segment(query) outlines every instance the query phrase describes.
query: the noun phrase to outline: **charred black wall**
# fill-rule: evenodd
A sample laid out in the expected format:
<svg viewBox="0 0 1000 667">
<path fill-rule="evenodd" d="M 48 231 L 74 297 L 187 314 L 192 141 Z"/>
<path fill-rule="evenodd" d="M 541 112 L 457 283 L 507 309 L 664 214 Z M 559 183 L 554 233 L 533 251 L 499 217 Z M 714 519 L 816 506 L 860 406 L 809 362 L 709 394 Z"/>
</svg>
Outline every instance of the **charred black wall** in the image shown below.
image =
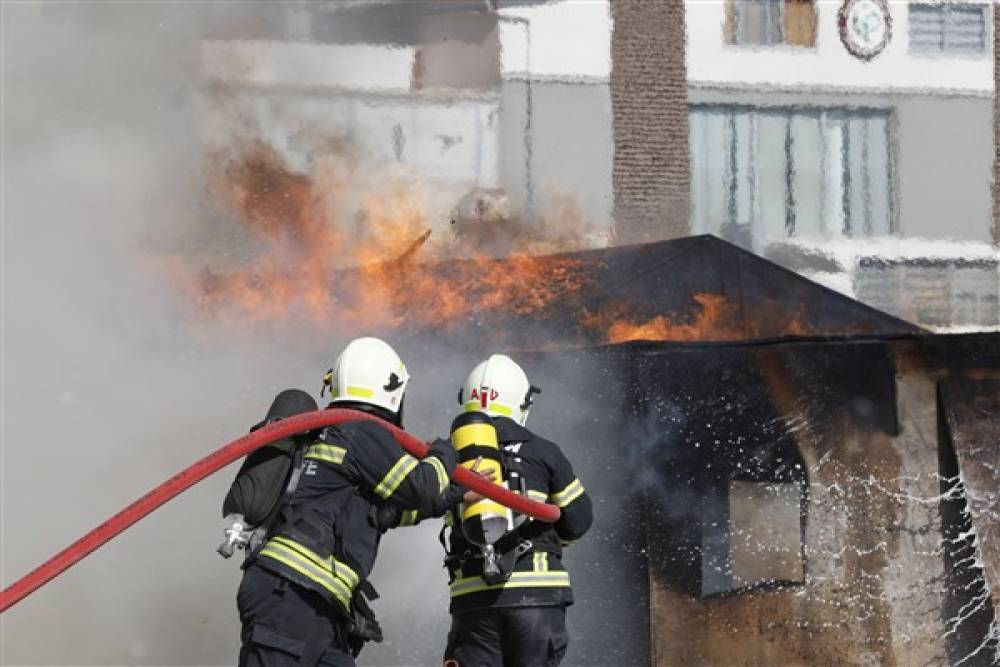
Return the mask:
<svg viewBox="0 0 1000 667">
<path fill-rule="evenodd" d="M 943 542 L 942 555 L 946 594 L 942 610 L 942 617 L 948 626 L 946 644 L 949 661 L 954 663 L 974 653 L 981 653 L 986 661 L 996 650 L 995 646 L 990 651 L 989 642 L 990 625 L 995 617 L 993 606 L 981 567 L 976 566 L 978 558 L 972 521 L 952 436 L 946 416 L 947 408 L 939 386 L 938 399 L 938 438 L 941 480 L 941 499 L 940 506 Z"/>
<path fill-rule="evenodd" d="M 965 527 L 952 509 L 938 506 L 942 479 L 954 471 L 944 431 L 938 436 L 937 382 L 950 377 L 1000 377 L 1000 335 L 977 336 L 907 336 L 891 338 L 797 339 L 725 344 L 637 343 L 578 351 L 537 354 L 532 361 L 547 383 L 530 423 L 539 433 L 560 442 L 595 501 L 596 522 L 592 533 L 567 551 L 577 600 L 569 615 L 572 641 L 568 664 L 597 665 L 936 663 L 962 660 L 993 612 L 983 612 L 965 634 L 946 639 L 949 620 L 967 599 L 956 596 L 967 580 L 943 575 L 955 563 L 945 560 L 940 545 Z M 789 557 L 788 544 L 801 541 L 800 563 Z M 775 558 L 786 558 L 788 567 L 772 568 Z M 759 519 L 774 511 L 774 527 Z M 749 512 L 759 500 L 762 515 Z"/>
<path fill-rule="evenodd" d="M 807 481 L 804 462 L 777 408 L 767 395 L 764 379 L 757 371 L 751 349 L 699 347 L 640 350 L 640 388 L 637 411 L 645 427 L 640 442 L 648 478 L 643 486 L 647 499 L 650 551 L 661 556 L 650 564 L 663 583 L 681 592 L 697 596 L 731 592 L 743 586 L 733 582 L 730 483 L 736 481 L 795 485 L 801 498 L 800 513 L 804 523 Z"/>
</svg>

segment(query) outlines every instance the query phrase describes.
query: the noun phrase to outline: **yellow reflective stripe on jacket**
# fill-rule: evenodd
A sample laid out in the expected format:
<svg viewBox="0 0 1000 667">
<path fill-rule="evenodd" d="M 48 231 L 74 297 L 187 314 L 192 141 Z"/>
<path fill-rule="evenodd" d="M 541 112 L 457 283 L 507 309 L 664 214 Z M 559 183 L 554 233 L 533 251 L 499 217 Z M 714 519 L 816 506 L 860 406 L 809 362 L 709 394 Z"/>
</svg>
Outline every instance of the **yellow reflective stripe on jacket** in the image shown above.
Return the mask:
<svg viewBox="0 0 1000 667">
<path fill-rule="evenodd" d="M 550 500 L 560 508 L 566 507 L 577 498 L 584 493 L 585 489 L 579 479 L 575 479 L 562 490 L 556 493 L 550 494 Z"/>
<path fill-rule="evenodd" d="M 545 572 L 514 572 L 506 582 L 489 585 L 480 576 L 465 578 L 460 578 L 451 583 L 450 588 L 451 598 L 478 592 L 508 588 L 559 587 L 570 587 L 569 573 L 565 571 L 547 571 Z"/>
<path fill-rule="evenodd" d="M 529 498 L 543 502 L 547 502 L 549 498 L 548 494 L 542 491 L 528 490 L 527 494 Z"/>
<path fill-rule="evenodd" d="M 570 587 L 569 573 L 565 571 L 549 571 L 548 552 L 534 552 L 533 557 L 533 570 L 529 572 L 514 572 L 508 580 L 497 584 L 489 585 L 480 577 L 462 578 L 460 571 L 457 579 L 450 584 L 451 598 L 472 593 L 503 588 L 552 587 Z"/>
<path fill-rule="evenodd" d="M 449 478 L 443 463 L 435 456 L 428 456 L 421 462 L 431 465 L 435 470 L 439 484 L 439 493 L 443 493 L 449 483 Z"/>
<path fill-rule="evenodd" d="M 315 443 L 306 450 L 304 458 L 318 460 L 335 464 L 342 464 L 346 453 L 346 449 L 342 447 L 324 444 L 325 443 Z"/>
<path fill-rule="evenodd" d="M 341 579 L 353 590 L 360 582 L 360 577 L 351 567 L 332 557 L 323 558 L 308 548 L 286 537 L 277 536 L 268 541 L 282 545 L 295 550 L 321 568 L 328 570 Z"/>
<path fill-rule="evenodd" d="M 351 592 L 345 584 L 331 574 L 313 563 L 294 550 L 282 544 L 269 542 L 260 552 L 259 556 L 270 558 L 281 563 L 328 590 L 346 609 L 350 608 Z"/>
<path fill-rule="evenodd" d="M 410 472 L 418 465 L 419 461 L 408 454 L 404 454 L 393 466 L 376 486 L 374 492 L 386 500 L 391 496 Z"/>
<path fill-rule="evenodd" d="M 400 521 L 399 526 L 403 527 L 407 526 L 411 526 L 416 524 L 418 519 L 418 510 L 408 510 L 403 512 Z"/>
<path fill-rule="evenodd" d="M 534 552 L 533 567 L 534 572 L 549 572 L 548 559 L 548 554 L 545 552 Z"/>
</svg>

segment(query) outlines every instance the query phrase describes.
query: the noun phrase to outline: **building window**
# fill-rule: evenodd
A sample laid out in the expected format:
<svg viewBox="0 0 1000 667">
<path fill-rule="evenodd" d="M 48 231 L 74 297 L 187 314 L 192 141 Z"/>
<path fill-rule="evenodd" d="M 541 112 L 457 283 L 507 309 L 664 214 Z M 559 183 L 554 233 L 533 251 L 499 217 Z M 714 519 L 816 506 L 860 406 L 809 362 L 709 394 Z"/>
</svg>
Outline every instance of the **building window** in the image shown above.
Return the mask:
<svg viewBox="0 0 1000 667">
<path fill-rule="evenodd" d="M 749 247 L 753 240 L 792 237 L 862 237 L 890 234 L 892 189 L 888 111 L 865 109 L 760 108 L 725 105 L 695 105 L 690 108 L 691 208 L 692 233 L 712 233 Z"/>
<path fill-rule="evenodd" d="M 1000 258 L 948 257 L 904 257 L 888 258 L 874 254 L 859 257 L 853 282 L 856 298 L 878 309 L 919 325 L 944 328 L 958 325 L 991 328 L 1000 323 Z"/>
<path fill-rule="evenodd" d="M 816 27 L 816 12 L 813 0 L 727 0 L 724 30 L 725 41 L 730 44 L 753 46 L 783 44 L 811 47 L 815 45 Z"/>
<path fill-rule="evenodd" d="M 911 52 L 925 54 L 983 54 L 987 53 L 988 39 L 987 25 L 989 5 L 982 4 L 949 2 L 936 4 L 924 3 L 914 3 L 909 5 L 909 47 Z"/>
</svg>

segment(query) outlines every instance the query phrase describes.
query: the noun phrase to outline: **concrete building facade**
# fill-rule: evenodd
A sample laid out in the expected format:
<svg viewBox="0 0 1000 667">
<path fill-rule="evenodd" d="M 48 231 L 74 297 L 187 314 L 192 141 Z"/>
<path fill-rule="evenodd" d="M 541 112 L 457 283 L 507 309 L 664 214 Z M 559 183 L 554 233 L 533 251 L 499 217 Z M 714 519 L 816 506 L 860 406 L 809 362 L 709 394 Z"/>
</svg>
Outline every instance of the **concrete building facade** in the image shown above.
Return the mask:
<svg viewBox="0 0 1000 667">
<path fill-rule="evenodd" d="M 852 55 L 841 36 L 841 3 L 792 0 L 686 2 L 686 72 L 690 175 L 689 225 L 679 232 L 671 222 L 660 225 L 662 236 L 712 232 L 876 307 L 933 328 L 1000 327 L 1000 256 L 991 244 L 994 226 L 991 187 L 995 155 L 992 143 L 994 108 L 993 8 L 988 2 L 928 3 L 866 3 L 885 7 L 886 44 L 867 60 Z M 637 65 L 630 70 L 616 68 L 637 91 L 678 82 L 679 69 Z M 655 52 L 657 35 L 648 25 L 617 22 L 615 28 L 647 43 L 649 53 Z M 675 119 L 657 126 L 662 140 L 680 133 L 682 121 Z M 642 3 L 664 9 L 673 3 Z"/>
<path fill-rule="evenodd" d="M 1000 327 L 1000 262 L 994 241 L 994 40 L 994 10 L 987 1 L 884 3 L 888 38 L 881 51 L 866 60 L 851 54 L 840 35 L 840 3 L 805 0 L 712 0 L 699 2 L 567 0 L 561 2 L 347 3 L 337 9 L 304 9 L 285 26 L 285 40 L 206 44 L 206 74 L 238 87 L 257 117 L 265 118 L 271 143 L 287 148 L 294 160 L 307 161 L 309 151 L 294 146 L 303 126 L 350 135 L 369 158 L 397 165 L 442 192 L 430 217 L 444 226 L 453 203 L 475 188 L 502 192 L 516 214 L 542 217 L 568 203 L 612 244 L 714 233 L 875 307 L 936 329 Z"/>
</svg>

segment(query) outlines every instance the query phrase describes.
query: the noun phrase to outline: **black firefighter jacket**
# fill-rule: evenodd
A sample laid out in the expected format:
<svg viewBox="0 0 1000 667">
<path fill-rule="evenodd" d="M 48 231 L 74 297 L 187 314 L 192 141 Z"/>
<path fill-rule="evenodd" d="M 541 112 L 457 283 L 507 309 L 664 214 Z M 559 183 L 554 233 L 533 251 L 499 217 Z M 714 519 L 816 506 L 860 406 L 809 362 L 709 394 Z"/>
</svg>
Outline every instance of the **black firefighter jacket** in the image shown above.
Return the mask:
<svg viewBox="0 0 1000 667">
<path fill-rule="evenodd" d="M 555 443 L 540 437 L 507 417 L 497 417 L 492 419 L 497 429 L 499 443 L 506 457 L 514 457 L 525 479 L 527 495 L 534 500 L 556 504 L 561 510 L 560 519 L 552 525 L 528 520 L 518 530 L 532 541 L 533 547 L 519 558 L 509 579 L 499 584 L 487 584 L 482 577 L 483 560 L 477 547 L 464 539 L 461 529 L 461 489 L 453 486 L 445 496 L 453 501 L 446 507 L 438 507 L 432 514 L 404 513 L 400 525 L 412 525 L 422 517 L 444 515 L 446 524 L 451 527 L 446 563 L 449 571 L 450 611 L 454 613 L 490 607 L 548 606 L 572 604 L 573 599 L 569 573 L 562 563 L 562 550 L 587 532 L 593 521 L 591 500 L 566 457 Z"/>
<path fill-rule="evenodd" d="M 279 524 L 259 553 L 255 563 L 290 580 L 317 591 L 332 604 L 346 611 L 350 609 L 352 596 L 360 584 L 369 576 L 376 558 L 381 532 L 377 524 L 378 509 L 387 503 L 401 510 L 430 512 L 448 486 L 450 473 L 455 464 L 454 454 L 448 447 L 439 447 L 421 461 L 404 452 L 386 428 L 377 422 L 359 420 L 325 428 L 304 454 L 304 468 L 293 496 L 284 509 Z"/>
</svg>

